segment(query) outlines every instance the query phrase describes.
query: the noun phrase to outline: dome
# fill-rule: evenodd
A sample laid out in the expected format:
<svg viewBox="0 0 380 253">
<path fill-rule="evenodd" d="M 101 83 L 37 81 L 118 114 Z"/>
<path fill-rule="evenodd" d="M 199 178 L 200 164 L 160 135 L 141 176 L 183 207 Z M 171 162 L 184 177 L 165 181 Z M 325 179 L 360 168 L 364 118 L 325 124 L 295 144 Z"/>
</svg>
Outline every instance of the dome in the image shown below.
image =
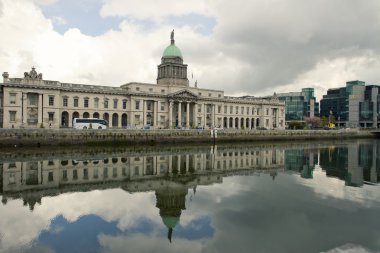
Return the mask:
<svg viewBox="0 0 380 253">
<path fill-rule="evenodd" d="M 179 221 L 179 217 L 169 216 L 162 216 L 162 220 L 165 225 L 169 228 L 174 228 L 177 224 Z"/>
<path fill-rule="evenodd" d="M 163 57 L 181 57 L 179 58 L 183 59 L 183 57 L 180 49 L 179 49 L 174 43 L 170 45 L 164 50 Z"/>
</svg>

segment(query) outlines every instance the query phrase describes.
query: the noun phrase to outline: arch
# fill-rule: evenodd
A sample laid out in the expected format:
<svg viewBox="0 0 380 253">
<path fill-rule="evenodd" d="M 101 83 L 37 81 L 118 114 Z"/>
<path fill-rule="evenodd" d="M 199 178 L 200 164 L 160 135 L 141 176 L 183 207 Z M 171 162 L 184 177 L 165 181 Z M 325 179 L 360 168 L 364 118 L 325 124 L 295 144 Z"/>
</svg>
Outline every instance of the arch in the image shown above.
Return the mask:
<svg viewBox="0 0 380 253">
<path fill-rule="evenodd" d="M 109 126 L 109 114 L 108 113 L 104 113 L 103 115 L 103 119 L 107 121 L 107 126 Z"/>
<path fill-rule="evenodd" d="M 246 118 L 246 128 L 249 129 L 250 129 L 250 119 L 248 118 Z"/>
<path fill-rule="evenodd" d="M 98 112 L 94 112 L 93 114 L 93 118 L 95 118 L 99 119 L 100 117 L 99 113 Z"/>
<path fill-rule="evenodd" d="M 253 117 L 251 120 L 251 129 L 254 129 L 255 127 L 255 120 Z"/>
<path fill-rule="evenodd" d="M 235 128 L 238 129 L 239 127 L 239 119 L 237 118 L 235 118 Z"/>
<path fill-rule="evenodd" d="M 83 114 L 83 118 L 89 118 L 90 116 L 91 115 L 87 112 L 84 112 Z"/>
<path fill-rule="evenodd" d="M 228 122 L 226 121 L 228 121 L 226 116 L 225 118 L 224 116 L 223 121 L 223 128 L 227 128 Z"/>
<path fill-rule="evenodd" d="M 232 128 L 233 128 L 233 119 L 231 116 L 229 119 L 229 127 Z"/>
<path fill-rule="evenodd" d="M 122 115 L 121 124 L 122 122 L 122 127 L 125 128 L 127 127 L 127 115 L 128 114 L 124 113 Z"/>
<path fill-rule="evenodd" d="M 79 118 L 79 114 L 76 110 L 72 115 L 72 120 L 73 122 L 74 118 Z"/>
<path fill-rule="evenodd" d="M 244 118 L 241 118 L 240 121 L 240 127 L 243 128 L 244 128 Z"/>
<path fill-rule="evenodd" d="M 115 112 L 112 116 L 112 126 L 113 128 L 117 128 L 118 126 L 118 114 L 116 113 Z"/>
<path fill-rule="evenodd" d="M 260 120 L 258 117 L 256 120 L 256 128 L 260 127 Z"/>
<path fill-rule="evenodd" d="M 61 127 L 68 127 L 69 125 L 69 113 L 67 111 L 63 111 L 65 112 L 62 112 L 61 121 Z"/>
</svg>

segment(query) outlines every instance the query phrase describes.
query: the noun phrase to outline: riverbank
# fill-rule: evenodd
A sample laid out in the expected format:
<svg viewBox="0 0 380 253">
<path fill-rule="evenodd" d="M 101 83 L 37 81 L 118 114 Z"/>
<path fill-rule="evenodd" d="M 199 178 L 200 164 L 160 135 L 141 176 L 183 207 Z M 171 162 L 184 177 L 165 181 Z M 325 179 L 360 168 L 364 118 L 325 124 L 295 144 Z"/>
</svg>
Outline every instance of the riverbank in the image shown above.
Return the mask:
<svg viewBox="0 0 380 253">
<path fill-rule="evenodd" d="M 129 144 L 149 144 L 172 143 L 213 143 L 214 139 L 211 135 L 211 130 L 127 130 L 123 129 L 91 130 L 59 129 L 0 129 L 0 147 L 29 146 L 55 146 L 84 145 Z M 243 130 L 227 129 L 218 131 L 214 142 L 233 142 L 256 141 L 267 141 L 276 140 L 280 141 L 303 140 L 334 139 L 367 138 L 375 138 L 375 135 L 369 131 L 365 131 L 357 129 L 327 130 Z"/>
</svg>

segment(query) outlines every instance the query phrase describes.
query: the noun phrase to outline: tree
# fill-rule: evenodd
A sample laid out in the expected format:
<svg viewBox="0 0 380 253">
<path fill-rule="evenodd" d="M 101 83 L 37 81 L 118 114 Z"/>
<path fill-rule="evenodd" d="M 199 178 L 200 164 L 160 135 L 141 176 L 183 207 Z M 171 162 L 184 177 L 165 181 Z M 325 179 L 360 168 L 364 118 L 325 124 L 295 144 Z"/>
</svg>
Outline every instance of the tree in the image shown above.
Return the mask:
<svg viewBox="0 0 380 253">
<path fill-rule="evenodd" d="M 328 118 L 326 116 L 322 116 L 321 121 L 321 125 L 323 126 L 327 126 L 329 122 Z"/>
<path fill-rule="evenodd" d="M 319 117 L 315 117 L 315 116 L 313 117 L 304 117 L 304 121 L 305 121 L 307 125 L 313 128 L 315 128 L 321 125 L 321 119 Z"/>
</svg>

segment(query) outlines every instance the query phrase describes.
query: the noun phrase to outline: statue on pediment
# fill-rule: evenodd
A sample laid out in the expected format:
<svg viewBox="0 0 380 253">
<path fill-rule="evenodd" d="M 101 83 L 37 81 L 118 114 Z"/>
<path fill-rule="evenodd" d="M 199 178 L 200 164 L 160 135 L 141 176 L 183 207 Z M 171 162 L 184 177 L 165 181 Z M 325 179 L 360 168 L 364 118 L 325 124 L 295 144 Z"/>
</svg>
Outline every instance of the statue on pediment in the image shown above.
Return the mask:
<svg viewBox="0 0 380 253">
<path fill-rule="evenodd" d="M 32 70 L 28 73 L 29 72 L 24 72 L 24 78 L 27 79 L 38 80 L 42 80 L 42 73 L 39 73 L 39 75 L 35 69 L 35 67 L 32 67 Z"/>
</svg>

